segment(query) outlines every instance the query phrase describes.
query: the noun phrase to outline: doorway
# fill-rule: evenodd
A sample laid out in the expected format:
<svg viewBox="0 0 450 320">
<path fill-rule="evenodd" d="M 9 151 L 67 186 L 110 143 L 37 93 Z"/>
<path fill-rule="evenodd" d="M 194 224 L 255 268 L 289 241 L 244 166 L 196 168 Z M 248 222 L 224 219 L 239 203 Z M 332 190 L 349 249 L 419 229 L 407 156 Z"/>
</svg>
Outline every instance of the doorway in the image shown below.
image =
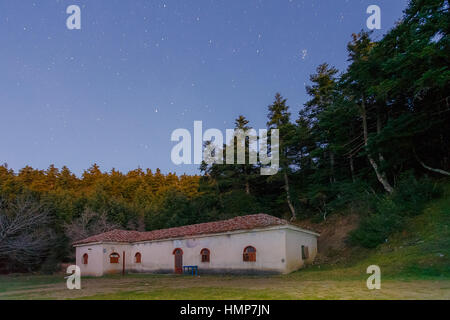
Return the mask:
<svg viewBox="0 0 450 320">
<path fill-rule="evenodd" d="M 175 262 L 175 273 L 178 274 L 182 274 L 183 272 L 183 251 L 179 248 L 178 248 L 173 251 Z"/>
</svg>

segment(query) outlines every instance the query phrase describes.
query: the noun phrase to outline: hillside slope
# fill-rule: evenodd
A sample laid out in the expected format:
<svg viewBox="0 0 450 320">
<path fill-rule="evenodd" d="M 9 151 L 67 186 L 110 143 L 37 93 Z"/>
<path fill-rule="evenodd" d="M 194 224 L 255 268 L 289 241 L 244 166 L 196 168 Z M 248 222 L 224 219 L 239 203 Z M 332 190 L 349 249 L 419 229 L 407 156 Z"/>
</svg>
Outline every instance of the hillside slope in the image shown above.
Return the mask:
<svg viewBox="0 0 450 320">
<path fill-rule="evenodd" d="M 430 202 L 422 214 L 408 219 L 403 230 L 392 235 L 386 242 L 375 249 L 352 248 L 345 244 L 346 233 L 357 226 L 357 218 L 352 216 L 337 217 L 333 220 L 315 228 L 322 232 L 322 238 L 319 242 L 319 250 L 323 249 L 315 265 L 296 273 L 308 277 L 312 276 L 311 272 L 318 271 L 325 271 L 330 273 L 327 277 L 332 278 L 366 277 L 366 268 L 370 265 L 377 265 L 381 268 L 383 276 L 389 278 L 413 278 L 417 279 L 432 278 L 450 278 L 450 183 L 445 183 L 443 187 L 444 191 L 441 197 Z M 340 227 L 344 227 L 344 232 L 339 231 Z"/>
</svg>

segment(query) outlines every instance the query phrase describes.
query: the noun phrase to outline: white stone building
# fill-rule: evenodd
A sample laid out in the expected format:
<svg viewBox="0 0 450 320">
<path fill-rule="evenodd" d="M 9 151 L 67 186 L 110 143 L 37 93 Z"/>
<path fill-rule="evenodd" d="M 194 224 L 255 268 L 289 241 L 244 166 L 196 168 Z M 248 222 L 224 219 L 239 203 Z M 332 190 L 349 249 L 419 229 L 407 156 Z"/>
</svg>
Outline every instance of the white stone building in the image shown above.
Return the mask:
<svg viewBox="0 0 450 320">
<path fill-rule="evenodd" d="M 115 230 L 94 236 L 74 243 L 76 250 L 76 263 L 81 269 L 81 275 L 100 276 L 111 273 L 131 272 L 156 273 L 183 273 L 183 267 L 190 266 L 197 266 L 200 274 L 209 273 L 290 273 L 313 261 L 317 252 L 317 238 L 320 234 L 297 227 L 285 220 L 264 214 L 242 216 L 227 220 L 145 232 Z"/>
</svg>

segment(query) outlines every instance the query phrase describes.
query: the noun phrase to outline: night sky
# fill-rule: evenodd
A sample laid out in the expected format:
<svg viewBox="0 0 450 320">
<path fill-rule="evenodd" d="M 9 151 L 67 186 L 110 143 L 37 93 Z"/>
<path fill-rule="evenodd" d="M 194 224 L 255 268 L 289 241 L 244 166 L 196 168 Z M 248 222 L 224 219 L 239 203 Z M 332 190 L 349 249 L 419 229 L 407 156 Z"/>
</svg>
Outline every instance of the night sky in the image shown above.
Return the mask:
<svg viewBox="0 0 450 320">
<path fill-rule="evenodd" d="M 44 170 L 51 164 L 61 168 L 64 164 L 77 174 L 97 162 L 104 172 L 115 168 L 124 172 L 140 167 L 180 173 L 198 173 L 198 165 L 175 166 L 170 160 L 170 152 L 175 143 L 170 141 L 171 132 L 179 127 L 193 131 L 193 120 L 202 120 L 204 129 L 215 128 L 223 130 L 234 127 L 234 119 L 240 114 L 246 115 L 254 129 L 265 128 L 267 109 L 277 91 L 287 98 L 294 121 L 303 104 L 308 100 L 305 90 L 310 75 L 320 63 L 327 62 L 343 71 L 347 64 L 346 46 L 352 34 L 366 28 L 367 7 L 374 3 L 382 9 L 382 29 L 374 33 L 374 38 L 380 38 L 400 19 L 407 4 L 407 0 L 274 0 L 270 1 L 236 0 L 183 1 L 123 0 L 72 0 L 57 1 L 0 0 L 0 164 L 5 162 L 16 171 L 27 165 Z M 66 8 L 73 3 L 81 7 L 81 30 L 68 30 L 66 26 Z"/>
</svg>

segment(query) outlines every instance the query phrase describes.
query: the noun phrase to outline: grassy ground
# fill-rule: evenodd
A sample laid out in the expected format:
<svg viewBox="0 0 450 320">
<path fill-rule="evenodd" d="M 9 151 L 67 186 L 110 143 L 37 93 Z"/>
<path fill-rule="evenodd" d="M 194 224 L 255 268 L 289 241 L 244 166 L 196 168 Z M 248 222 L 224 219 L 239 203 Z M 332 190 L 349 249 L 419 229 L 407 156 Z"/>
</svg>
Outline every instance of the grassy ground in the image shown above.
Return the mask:
<svg viewBox="0 0 450 320">
<path fill-rule="evenodd" d="M 450 188 L 447 188 L 443 197 L 429 205 L 423 214 L 410 220 L 404 232 L 396 234 L 376 250 L 357 250 L 351 259 L 343 264 L 313 266 L 288 275 L 272 276 L 204 276 L 198 277 L 167 275 L 147 275 L 107 276 L 100 278 L 82 278 L 82 290 L 67 290 L 65 284 L 64 275 L 16 275 L 0 276 L 0 299 L 191 299 L 195 300 L 208 299 L 450 299 Z M 381 268 L 382 281 L 380 290 L 368 290 L 366 286 L 366 267 L 374 263 Z"/>
<path fill-rule="evenodd" d="M 380 290 L 368 290 L 366 286 L 364 270 L 361 270 L 361 278 L 343 277 L 336 279 L 326 277 L 334 273 L 320 272 L 320 276 L 312 271 L 307 273 L 317 279 L 312 280 L 306 275 L 300 276 L 296 274 L 284 276 L 259 277 L 241 276 L 203 276 L 199 277 L 164 275 L 144 275 L 110 276 L 99 278 L 82 278 L 82 290 L 70 290 L 66 289 L 63 275 L 45 276 L 15 276 L 1 277 L 0 292 L 0 299 L 174 299 L 190 299 L 194 300 L 211 299 L 356 299 L 450 299 L 450 279 L 406 280 L 382 280 L 382 286 Z"/>
</svg>

